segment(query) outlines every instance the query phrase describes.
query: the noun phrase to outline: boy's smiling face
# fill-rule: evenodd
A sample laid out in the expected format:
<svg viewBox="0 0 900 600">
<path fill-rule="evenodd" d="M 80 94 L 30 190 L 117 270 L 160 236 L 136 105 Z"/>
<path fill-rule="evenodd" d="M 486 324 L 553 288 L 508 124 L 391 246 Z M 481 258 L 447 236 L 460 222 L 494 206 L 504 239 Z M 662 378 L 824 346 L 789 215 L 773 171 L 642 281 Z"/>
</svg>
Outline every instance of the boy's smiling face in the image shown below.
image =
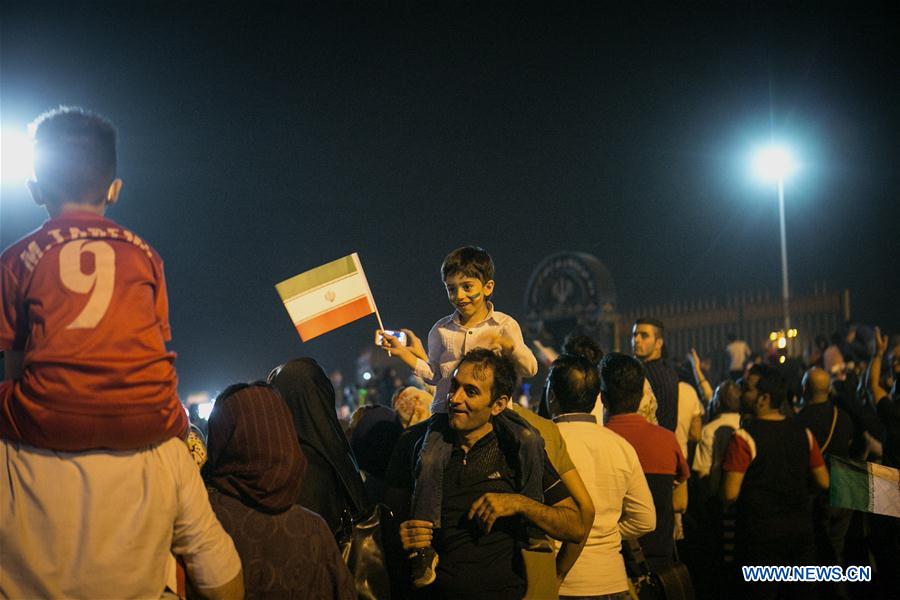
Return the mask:
<svg viewBox="0 0 900 600">
<path fill-rule="evenodd" d="M 447 277 L 444 282 L 449 301 L 455 308 L 464 321 L 479 313 L 487 311 L 487 297 L 493 292 L 494 281 L 490 280 L 484 283 L 477 278 L 458 273 Z"/>
</svg>

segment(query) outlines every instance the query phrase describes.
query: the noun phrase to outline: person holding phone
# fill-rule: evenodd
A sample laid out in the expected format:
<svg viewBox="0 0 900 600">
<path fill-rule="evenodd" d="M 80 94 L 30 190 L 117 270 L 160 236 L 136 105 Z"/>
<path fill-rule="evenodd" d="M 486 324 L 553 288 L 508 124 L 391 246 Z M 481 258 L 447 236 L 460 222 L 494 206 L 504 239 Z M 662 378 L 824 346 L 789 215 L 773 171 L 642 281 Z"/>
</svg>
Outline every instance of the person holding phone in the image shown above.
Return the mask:
<svg viewBox="0 0 900 600">
<path fill-rule="evenodd" d="M 437 386 L 432 405 L 432 417 L 416 470 L 417 477 L 410 509 L 414 519 L 433 522 L 435 529 L 440 528 L 443 473 L 454 447 L 448 441 L 448 395 L 451 385 L 451 375 L 464 355 L 475 348 L 486 348 L 510 359 L 518 376 L 529 377 L 537 373 L 537 360 L 524 342 L 520 327 L 514 318 L 494 310 L 490 298 L 495 288 L 493 259 L 481 247 L 465 246 L 452 251 L 444 260 L 441 269 L 443 283 L 454 312 L 438 321 L 429 332 L 427 355 L 420 340 L 408 329 L 401 330 L 408 335 L 408 345 L 384 330 L 382 348 L 400 359 L 428 384 Z M 517 486 L 525 496 L 540 502 L 542 498 L 541 479 L 544 451 L 542 438 L 538 432 L 512 411 L 504 411 L 494 420 L 500 435 L 511 437 L 518 452 Z M 438 558 L 433 547 L 419 548 L 411 557 L 413 585 L 419 589 L 435 581 Z M 529 537 L 536 537 L 536 532 L 528 531 Z"/>
</svg>

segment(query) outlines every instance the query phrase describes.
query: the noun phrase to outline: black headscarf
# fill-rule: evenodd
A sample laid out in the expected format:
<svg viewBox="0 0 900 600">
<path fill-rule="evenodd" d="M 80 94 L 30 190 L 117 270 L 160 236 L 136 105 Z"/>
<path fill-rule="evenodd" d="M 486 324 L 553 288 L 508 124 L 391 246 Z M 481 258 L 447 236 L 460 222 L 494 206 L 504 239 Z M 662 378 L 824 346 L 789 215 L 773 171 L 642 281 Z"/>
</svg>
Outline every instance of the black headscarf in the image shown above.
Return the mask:
<svg viewBox="0 0 900 600">
<path fill-rule="evenodd" d="M 296 437 L 288 409 L 276 391 L 267 385 L 231 386 L 217 399 L 209 421 L 208 460 L 203 470 L 207 483 L 227 495 L 237 498 L 249 507 L 268 513 L 280 513 L 292 508 L 302 487 L 302 482 L 307 463 Z"/>
<path fill-rule="evenodd" d="M 671 431 L 675 430 L 677 425 L 678 405 L 678 373 L 661 358 L 643 363 L 652 389 L 657 401 L 657 420 L 659 425 Z"/>
<path fill-rule="evenodd" d="M 292 413 L 295 427 L 302 449 L 309 463 L 305 485 L 301 491 L 297 503 L 322 515 L 334 532 L 339 531 L 341 514 L 346 507 L 354 517 L 364 514 L 369 506 L 364 487 L 355 458 L 336 416 L 334 405 L 335 394 L 332 384 L 320 366 L 312 358 L 298 358 L 273 369 L 268 380 L 280 393 Z M 338 493 L 344 497 L 331 497 Z"/>
<path fill-rule="evenodd" d="M 357 410 L 366 411 L 352 432 L 350 439 L 351 448 L 359 459 L 359 467 L 368 473 L 383 480 L 393 449 L 404 430 L 393 410 L 384 406 L 365 406 Z"/>
</svg>

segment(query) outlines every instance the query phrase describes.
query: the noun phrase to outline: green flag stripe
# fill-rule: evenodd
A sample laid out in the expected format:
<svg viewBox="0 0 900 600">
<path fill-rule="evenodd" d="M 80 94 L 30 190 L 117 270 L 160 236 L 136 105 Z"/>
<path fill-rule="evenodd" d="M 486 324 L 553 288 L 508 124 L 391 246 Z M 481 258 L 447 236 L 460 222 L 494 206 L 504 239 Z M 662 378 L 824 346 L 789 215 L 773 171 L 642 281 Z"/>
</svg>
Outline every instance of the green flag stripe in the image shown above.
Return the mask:
<svg viewBox="0 0 900 600">
<path fill-rule="evenodd" d="M 830 505 L 864 511 L 870 511 L 870 489 L 869 474 L 864 463 L 858 463 L 831 456 Z"/>
<path fill-rule="evenodd" d="M 275 286 L 281 298 L 285 301 L 339 278 L 355 273 L 357 269 L 352 256 L 350 255 L 305 272 L 279 283 Z"/>
</svg>

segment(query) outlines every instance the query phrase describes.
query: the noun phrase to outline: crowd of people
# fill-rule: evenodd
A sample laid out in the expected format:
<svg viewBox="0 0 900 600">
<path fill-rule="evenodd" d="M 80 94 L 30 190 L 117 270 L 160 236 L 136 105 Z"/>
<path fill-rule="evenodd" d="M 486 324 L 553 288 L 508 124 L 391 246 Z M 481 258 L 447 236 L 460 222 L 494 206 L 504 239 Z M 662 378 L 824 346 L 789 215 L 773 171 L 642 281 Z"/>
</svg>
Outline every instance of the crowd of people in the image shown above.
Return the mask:
<svg viewBox="0 0 900 600">
<path fill-rule="evenodd" d="M 516 403 L 521 379 L 535 376 L 539 362 L 514 318 L 493 308 L 494 264 L 486 250 L 466 245 L 444 258 L 440 276 L 453 312 L 437 321 L 424 342 L 407 328 L 408 344 L 384 331 L 382 349 L 408 366 L 421 385 L 402 386 L 394 371 L 386 388 L 341 421 L 333 379 L 312 357 L 289 360 L 258 381 L 236 383 L 219 394 L 207 424 L 191 424 L 177 396 L 162 260 L 139 236 L 103 216 L 122 188 L 116 173 L 115 130 L 104 118 L 79 109 L 59 109 L 37 121 L 34 197 L 51 215 L 41 228 L 12 245 L 0 257 L 3 309 L 0 320 L 5 379 L 0 386 L 0 596 L 12 598 L 267 598 L 629 598 L 663 587 L 667 598 L 893 597 L 898 589 L 900 519 L 833 506 L 828 497 L 830 461 L 852 458 L 900 468 L 900 344 L 875 328 L 868 346 L 851 326 L 804 361 L 754 355 L 748 344 L 730 335 L 728 371 L 715 376 L 695 351 L 678 366 L 665 357 L 665 323 L 648 317 L 632 325 L 631 353 L 604 352 L 591 337 L 572 333 L 560 349 L 534 345 L 549 369 L 537 411 Z M 873 566 L 873 582 L 746 582 L 739 567 L 750 565 Z M 359 524 L 372 522 L 381 518 L 370 546 L 354 548 Z"/>
</svg>

